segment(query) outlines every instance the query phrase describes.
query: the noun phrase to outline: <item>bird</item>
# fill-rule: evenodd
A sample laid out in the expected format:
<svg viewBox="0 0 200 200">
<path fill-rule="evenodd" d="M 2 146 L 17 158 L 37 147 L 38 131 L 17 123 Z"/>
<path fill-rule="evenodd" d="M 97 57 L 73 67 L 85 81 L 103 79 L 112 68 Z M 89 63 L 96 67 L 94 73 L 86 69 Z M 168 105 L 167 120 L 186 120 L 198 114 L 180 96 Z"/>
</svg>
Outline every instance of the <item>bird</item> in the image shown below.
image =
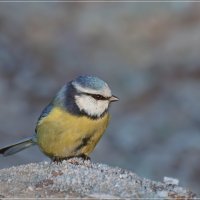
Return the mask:
<svg viewBox="0 0 200 200">
<path fill-rule="evenodd" d="M 90 155 L 106 130 L 110 119 L 109 109 L 111 103 L 119 100 L 117 96 L 112 95 L 111 90 L 106 82 L 96 76 L 88 75 L 81 75 L 65 84 L 64 85 L 50 102 L 43 110 L 37 121 L 35 131 L 32 137 L 29 137 L 16 143 L 0 149 L 0 153 L 4 156 L 12 155 L 33 145 L 38 145 L 40 150 L 53 161 L 57 162 L 74 157 L 81 157 L 85 159 L 90 159 L 89 155 Z"/>
</svg>

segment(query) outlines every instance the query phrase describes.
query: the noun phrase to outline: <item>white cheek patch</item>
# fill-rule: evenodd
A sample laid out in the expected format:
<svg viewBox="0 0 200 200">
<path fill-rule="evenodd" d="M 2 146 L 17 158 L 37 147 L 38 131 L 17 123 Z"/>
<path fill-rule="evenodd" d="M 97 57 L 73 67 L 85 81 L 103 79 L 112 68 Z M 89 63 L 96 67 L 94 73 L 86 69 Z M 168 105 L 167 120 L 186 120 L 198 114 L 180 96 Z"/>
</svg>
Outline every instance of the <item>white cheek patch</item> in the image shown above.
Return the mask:
<svg viewBox="0 0 200 200">
<path fill-rule="evenodd" d="M 87 114 L 91 116 L 95 116 L 99 117 L 103 114 L 105 110 L 107 110 L 109 105 L 109 101 L 105 100 L 96 100 L 90 96 L 86 95 L 82 95 L 80 96 L 76 95 L 75 98 L 76 103 L 80 110 L 82 111 L 82 110 L 86 112 Z"/>
</svg>

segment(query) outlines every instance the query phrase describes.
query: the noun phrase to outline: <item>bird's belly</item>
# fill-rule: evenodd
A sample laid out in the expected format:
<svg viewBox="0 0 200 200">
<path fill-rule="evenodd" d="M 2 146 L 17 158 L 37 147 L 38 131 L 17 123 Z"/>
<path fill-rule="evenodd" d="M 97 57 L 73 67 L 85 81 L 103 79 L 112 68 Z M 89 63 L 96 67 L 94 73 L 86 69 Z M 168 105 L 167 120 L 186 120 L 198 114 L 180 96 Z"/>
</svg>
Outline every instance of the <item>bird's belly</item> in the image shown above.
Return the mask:
<svg viewBox="0 0 200 200">
<path fill-rule="evenodd" d="M 95 120 L 83 116 L 81 117 L 73 116 L 68 113 L 64 112 L 60 110 L 56 110 L 54 109 L 49 115 L 40 121 L 37 127 L 37 142 L 41 150 L 47 155 L 51 157 L 57 157 L 62 158 L 69 157 L 78 156 L 83 154 L 87 156 L 91 153 L 99 140 L 103 134 L 107 126 L 110 116 L 106 115 L 102 118 Z"/>
</svg>

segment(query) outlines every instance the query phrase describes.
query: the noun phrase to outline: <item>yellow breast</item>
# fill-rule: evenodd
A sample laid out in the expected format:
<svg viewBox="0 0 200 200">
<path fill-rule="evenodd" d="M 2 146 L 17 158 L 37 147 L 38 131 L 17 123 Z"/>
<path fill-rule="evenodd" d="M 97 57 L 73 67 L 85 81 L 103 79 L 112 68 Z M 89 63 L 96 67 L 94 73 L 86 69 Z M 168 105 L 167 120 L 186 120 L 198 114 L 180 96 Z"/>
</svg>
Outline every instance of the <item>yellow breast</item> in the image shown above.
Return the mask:
<svg viewBox="0 0 200 200">
<path fill-rule="evenodd" d="M 103 134 L 108 124 L 109 120 L 109 115 L 107 114 L 101 118 L 96 120 L 91 119 L 85 116 L 78 117 L 67 112 L 58 107 L 54 107 L 48 115 L 40 120 L 37 126 L 37 142 L 42 151 L 47 155 L 51 157 L 57 157 L 62 158 L 76 156 L 83 154 L 87 156 L 91 153 L 99 140 Z"/>
</svg>

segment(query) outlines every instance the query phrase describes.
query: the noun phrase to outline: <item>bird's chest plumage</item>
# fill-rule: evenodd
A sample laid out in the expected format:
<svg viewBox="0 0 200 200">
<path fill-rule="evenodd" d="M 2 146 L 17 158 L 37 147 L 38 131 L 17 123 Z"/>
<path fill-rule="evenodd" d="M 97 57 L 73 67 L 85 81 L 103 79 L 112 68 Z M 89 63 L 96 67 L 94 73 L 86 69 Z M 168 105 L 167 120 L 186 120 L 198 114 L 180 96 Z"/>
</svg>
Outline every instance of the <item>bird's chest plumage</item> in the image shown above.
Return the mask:
<svg viewBox="0 0 200 200">
<path fill-rule="evenodd" d="M 52 111 L 45 117 L 40 120 L 37 126 L 37 142 L 42 151 L 46 154 L 51 157 L 60 157 L 60 158 L 77 156 L 83 154 L 87 156 L 91 153 L 99 140 L 103 134 L 108 124 L 109 118 L 108 113 L 101 118 L 97 119 L 91 119 L 85 116 L 79 117 L 66 112 L 61 109 L 56 107 L 52 109 Z"/>
</svg>

